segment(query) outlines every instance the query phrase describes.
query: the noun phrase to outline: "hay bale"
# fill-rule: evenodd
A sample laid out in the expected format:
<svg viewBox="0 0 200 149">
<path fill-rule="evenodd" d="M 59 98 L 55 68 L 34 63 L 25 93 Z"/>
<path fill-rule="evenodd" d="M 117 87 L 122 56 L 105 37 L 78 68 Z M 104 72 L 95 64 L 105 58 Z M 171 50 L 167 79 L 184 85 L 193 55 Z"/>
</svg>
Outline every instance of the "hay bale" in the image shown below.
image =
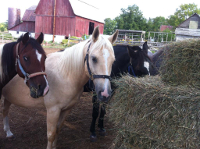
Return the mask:
<svg viewBox="0 0 200 149">
<path fill-rule="evenodd" d="M 118 80 L 114 80 L 118 87 L 112 100 L 109 106 L 109 119 L 115 124 L 114 128 L 116 128 L 117 136 L 114 142 L 116 148 L 121 149 L 138 148 L 145 149 L 143 148 L 153 149 L 160 148 L 158 149 L 167 148 L 185 148 L 196 149 L 200 147 L 199 128 L 200 130 L 200 90 L 191 87 L 181 86 L 176 87 L 167 85 L 162 82 L 159 76 L 151 77 L 137 78 L 133 78 L 129 76 L 124 76 Z"/>
<path fill-rule="evenodd" d="M 160 75 L 163 81 L 170 83 L 172 85 L 192 85 L 200 88 L 200 40 L 198 39 L 189 39 L 191 40 L 186 40 L 178 42 L 173 43 L 163 48 L 166 49 L 163 54 L 163 62 L 160 69 Z"/>
</svg>

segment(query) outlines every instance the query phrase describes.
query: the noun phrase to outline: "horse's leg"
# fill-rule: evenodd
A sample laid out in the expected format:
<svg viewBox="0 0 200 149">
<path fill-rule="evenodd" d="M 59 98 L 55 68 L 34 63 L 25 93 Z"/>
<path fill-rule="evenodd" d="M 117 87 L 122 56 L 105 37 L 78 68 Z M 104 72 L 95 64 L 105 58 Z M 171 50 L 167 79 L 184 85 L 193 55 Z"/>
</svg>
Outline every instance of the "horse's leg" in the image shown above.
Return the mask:
<svg viewBox="0 0 200 149">
<path fill-rule="evenodd" d="M 101 136 L 105 136 L 106 134 L 106 130 L 104 128 L 104 116 L 106 113 L 106 109 L 105 111 L 106 105 L 104 102 L 101 107 L 101 110 L 98 123 L 98 127 L 100 128 L 99 133 Z"/>
<path fill-rule="evenodd" d="M 105 136 L 106 134 L 106 130 L 104 128 L 104 116 L 106 113 L 106 105 L 104 102 L 101 107 L 101 108 L 98 124 L 99 129 L 100 127 L 99 133 L 101 136 Z M 110 98 L 111 99 L 114 94 L 115 88 L 116 90 L 116 85 L 115 84 L 111 82 L 111 87 L 113 90 L 112 89 L 112 94 Z"/>
<path fill-rule="evenodd" d="M 91 134 L 90 139 L 91 142 L 95 142 L 97 137 L 96 138 L 95 127 L 96 120 L 99 114 L 99 102 L 97 100 L 97 95 L 94 95 L 93 93 L 93 100 L 92 98 L 93 105 L 92 120 L 91 124 L 90 129 Z"/>
<path fill-rule="evenodd" d="M 47 138 L 48 140 L 47 149 L 53 149 L 54 147 L 54 149 L 57 147 L 52 145 L 56 145 L 55 143 L 53 144 L 54 140 L 55 141 L 57 134 L 57 126 L 60 115 L 61 110 L 57 107 L 50 107 L 52 108 L 47 108 Z"/>
<path fill-rule="evenodd" d="M 3 107 L 3 118 L 4 130 L 6 133 L 6 137 L 8 138 L 12 138 L 13 136 L 13 134 L 10 130 L 9 121 L 8 114 L 11 103 L 7 100 L 4 98 Z"/>
<path fill-rule="evenodd" d="M 55 136 L 55 140 L 53 142 L 53 146 L 52 144 L 53 148 L 56 148 L 57 141 L 58 135 L 62 127 L 66 117 L 70 112 L 72 110 L 63 110 L 65 111 L 61 111 L 57 125 L 57 135 Z"/>
</svg>

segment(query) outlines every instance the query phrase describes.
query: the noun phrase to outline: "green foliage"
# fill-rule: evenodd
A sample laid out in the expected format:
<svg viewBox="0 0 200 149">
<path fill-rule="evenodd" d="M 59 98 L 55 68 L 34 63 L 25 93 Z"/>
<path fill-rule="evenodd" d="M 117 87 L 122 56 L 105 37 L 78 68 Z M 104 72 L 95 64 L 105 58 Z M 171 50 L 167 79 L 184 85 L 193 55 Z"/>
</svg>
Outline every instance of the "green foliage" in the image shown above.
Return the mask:
<svg viewBox="0 0 200 149">
<path fill-rule="evenodd" d="M 158 32 L 160 30 L 160 26 L 162 25 L 166 25 L 167 23 L 165 18 L 160 16 L 152 19 L 150 18 L 148 22 L 148 31 L 153 31 Z"/>
<path fill-rule="evenodd" d="M 7 31 L 7 25 L 8 27 L 7 22 L 3 22 L 5 23 L 0 23 L 0 31 L 2 32 Z"/>
<path fill-rule="evenodd" d="M 134 6 L 130 6 L 126 9 L 123 8 L 121 9 L 122 13 L 120 16 L 115 18 L 115 20 L 117 23 L 117 28 L 119 29 L 136 30 L 146 30 L 147 26 L 147 21 L 143 16 L 142 12 L 140 11 L 138 6 L 136 5 L 132 5 Z"/>
<path fill-rule="evenodd" d="M 174 29 L 181 23 L 189 17 L 195 13 L 200 14 L 200 9 L 196 7 L 198 6 L 195 4 L 183 4 L 185 5 L 180 5 L 180 8 L 175 11 L 174 15 L 170 15 L 168 19 L 165 18 L 161 16 L 154 18 L 149 18 L 148 20 L 144 18 L 142 12 L 140 11 L 138 6 L 136 5 L 129 6 L 128 8 L 122 8 L 121 10 L 121 14 L 118 16 L 113 20 L 112 20 L 109 18 L 105 19 L 104 32 L 104 34 L 109 34 L 113 33 L 113 31 L 117 29 L 134 30 L 154 31 L 156 32 L 159 31 L 161 25 L 169 25 L 173 26 Z"/>
<path fill-rule="evenodd" d="M 80 39 L 78 37 L 74 36 L 70 36 L 71 39 Z"/>
<path fill-rule="evenodd" d="M 197 5 L 193 3 L 194 4 L 185 4 L 180 5 L 180 8 L 176 10 L 177 11 L 173 14 L 175 15 L 170 15 L 168 21 L 168 23 L 172 26 L 176 27 L 185 20 L 195 13 L 200 14 L 200 10 L 197 6 Z"/>
<path fill-rule="evenodd" d="M 88 35 L 84 34 L 83 36 L 82 34 L 82 39 L 85 40 L 85 39 L 89 39 L 90 35 Z M 104 29 L 104 31 L 105 31 L 105 30 Z"/>
<path fill-rule="evenodd" d="M 107 18 L 103 21 L 105 21 L 104 30 L 104 34 L 109 35 L 113 34 L 116 29 L 117 25 L 117 24 L 116 20 L 112 20 L 109 18 Z"/>
<path fill-rule="evenodd" d="M 63 39 L 61 43 L 61 44 L 65 44 L 64 45 L 68 43 L 68 39 Z"/>
</svg>

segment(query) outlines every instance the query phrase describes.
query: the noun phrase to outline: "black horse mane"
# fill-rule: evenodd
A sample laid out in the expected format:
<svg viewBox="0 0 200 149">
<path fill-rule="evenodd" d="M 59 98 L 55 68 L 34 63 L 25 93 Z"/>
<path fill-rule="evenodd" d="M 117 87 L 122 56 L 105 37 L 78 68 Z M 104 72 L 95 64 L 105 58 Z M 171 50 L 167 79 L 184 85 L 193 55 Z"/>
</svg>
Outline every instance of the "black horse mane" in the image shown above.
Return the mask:
<svg viewBox="0 0 200 149">
<path fill-rule="evenodd" d="M 14 71 L 12 70 L 15 70 L 15 61 L 16 59 L 14 57 L 14 50 L 15 50 L 14 46 L 18 43 L 22 41 L 23 37 L 23 35 L 21 35 L 20 38 L 18 38 L 17 42 L 14 42 L 8 43 L 4 45 L 2 51 L 3 49 L 2 53 L 1 58 L 2 56 L 1 60 L 2 74 L 5 79 L 5 77 L 9 78 L 8 74 Z M 38 50 L 40 53 L 45 54 L 45 52 L 42 47 L 37 41 L 37 40 L 31 37 L 29 37 L 29 39 L 27 43 L 26 44 L 26 45 L 31 44 L 33 48 Z"/>
</svg>

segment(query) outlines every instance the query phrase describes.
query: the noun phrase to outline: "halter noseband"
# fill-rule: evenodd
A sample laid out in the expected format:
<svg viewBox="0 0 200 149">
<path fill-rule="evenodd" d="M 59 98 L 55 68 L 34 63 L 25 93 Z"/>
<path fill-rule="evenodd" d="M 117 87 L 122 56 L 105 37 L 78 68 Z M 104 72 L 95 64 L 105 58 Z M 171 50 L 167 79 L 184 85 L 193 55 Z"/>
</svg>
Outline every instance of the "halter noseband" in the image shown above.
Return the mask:
<svg viewBox="0 0 200 149">
<path fill-rule="evenodd" d="M 88 47 L 87 52 L 84 60 L 84 64 L 86 60 L 86 62 L 89 75 L 90 80 L 89 78 L 89 84 L 91 84 L 91 80 L 92 82 L 93 80 L 98 78 L 109 79 L 109 81 L 111 77 L 107 75 L 96 75 L 92 73 L 90 68 L 89 65 L 89 51 L 91 44 L 91 42 Z M 88 85 L 90 86 L 92 85 Z"/>
<path fill-rule="evenodd" d="M 46 73 L 44 72 L 37 72 L 30 74 L 25 72 L 25 71 L 22 66 L 20 62 L 19 55 L 19 43 L 17 43 L 16 48 L 16 59 L 15 64 L 16 70 L 17 72 L 17 63 L 19 66 L 19 68 L 22 73 L 23 74 L 25 78 L 25 82 L 27 82 L 29 79 L 39 75 L 46 75 Z M 26 45 L 21 49 L 23 50 L 26 46 Z"/>
</svg>

